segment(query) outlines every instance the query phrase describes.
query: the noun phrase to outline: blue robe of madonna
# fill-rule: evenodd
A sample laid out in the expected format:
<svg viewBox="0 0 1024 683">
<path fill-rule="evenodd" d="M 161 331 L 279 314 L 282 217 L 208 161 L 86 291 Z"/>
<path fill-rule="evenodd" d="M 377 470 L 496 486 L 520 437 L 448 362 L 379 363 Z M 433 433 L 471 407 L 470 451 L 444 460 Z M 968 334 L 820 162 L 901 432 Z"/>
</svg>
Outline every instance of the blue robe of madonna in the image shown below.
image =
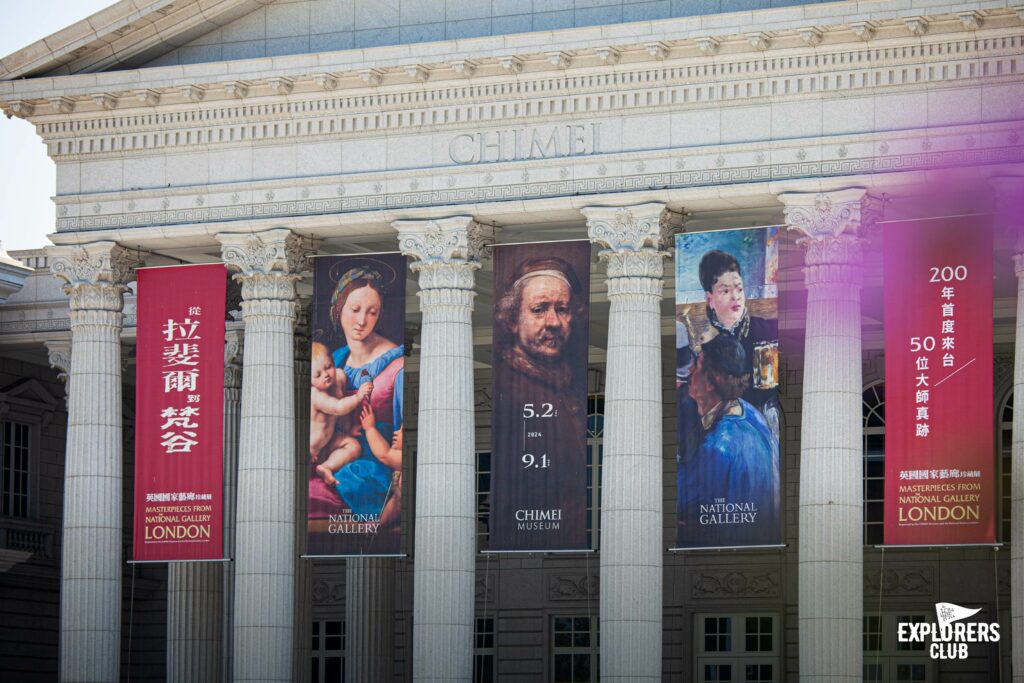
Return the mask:
<svg viewBox="0 0 1024 683">
<path fill-rule="evenodd" d="M 347 380 L 347 391 L 352 392 L 368 381 L 374 381 L 374 388 L 370 400 L 375 415 L 377 428 L 390 444 L 395 431 L 401 428 L 403 419 L 404 347 L 400 346 L 387 351 L 363 366 L 353 367 L 346 365 L 350 352 L 349 346 L 343 346 L 333 353 L 334 365 L 345 372 Z M 372 452 L 365 435 L 361 434 L 358 438 L 362 451 L 358 459 L 344 466 L 333 474 L 338 482 L 335 488 L 342 499 L 347 502 L 355 514 L 380 515 L 392 483 L 393 470 L 379 461 Z"/>
</svg>

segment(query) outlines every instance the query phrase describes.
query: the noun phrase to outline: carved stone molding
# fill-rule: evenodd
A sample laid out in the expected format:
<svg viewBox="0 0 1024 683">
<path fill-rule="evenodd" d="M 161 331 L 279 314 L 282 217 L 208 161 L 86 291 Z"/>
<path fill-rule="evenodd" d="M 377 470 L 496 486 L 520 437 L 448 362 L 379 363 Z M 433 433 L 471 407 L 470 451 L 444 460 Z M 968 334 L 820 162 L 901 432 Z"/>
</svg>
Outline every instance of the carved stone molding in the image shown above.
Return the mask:
<svg viewBox="0 0 1024 683">
<path fill-rule="evenodd" d="M 998 567 L 997 574 L 997 591 L 1000 596 L 1009 596 L 1011 593 L 1011 568 L 1008 563 L 1003 563 Z"/>
<path fill-rule="evenodd" d="M 621 207 L 585 207 L 580 210 L 587 219 L 588 233 L 590 240 L 604 247 L 603 255 L 609 252 L 638 251 L 645 250 L 662 251 L 671 248 L 671 238 L 676 226 L 681 224 L 681 215 L 667 209 L 663 203 L 653 202 L 638 205 Z"/>
<path fill-rule="evenodd" d="M 121 312 L 123 305 L 123 293 L 128 290 L 127 285 L 133 279 L 135 269 L 143 264 L 140 252 L 122 247 L 111 241 L 100 241 L 78 246 L 52 246 L 46 248 L 51 272 L 64 282 L 64 290 L 70 297 L 72 310 L 99 310 Z"/>
<path fill-rule="evenodd" d="M 785 193 L 778 196 L 784 207 L 784 214 L 788 228 L 801 234 L 796 243 L 805 249 L 805 281 L 808 287 L 825 284 L 860 285 L 864 241 L 861 236 L 877 222 L 881 214 L 881 203 L 861 187 L 823 193 Z"/>
<path fill-rule="evenodd" d="M 988 183 L 993 189 L 995 202 L 996 228 L 1015 241 L 1017 254 L 1024 254 L 1024 176 L 998 176 L 988 179 Z M 1024 276 L 1024 261 L 1015 257 L 1015 267 L 1018 278 Z"/>
<path fill-rule="evenodd" d="M 864 570 L 864 595 L 878 595 L 881 589 L 884 596 L 931 596 L 934 588 L 934 568 L 926 566 L 922 566 L 887 568 L 879 574 L 879 566 L 865 565 Z"/>
<path fill-rule="evenodd" d="M 224 382 L 226 388 L 236 388 L 241 386 L 241 382 L 244 336 L 242 330 L 228 330 L 225 336 L 224 359 L 225 363 L 224 370 Z"/>
<path fill-rule="evenodd" d="M 1012 377 L 1014 366 L 1014 358 L 1013 354 L 995 354 L 993 357 L 993 368 L 995 384 L 998 385 L 1001 380 Z"/>
<path fill-rule="evenodd" d="M 495 577 L 491 576 L 478 576 L 475 582 L 474 593 L 476 602 L 491 603 L 494 601 Z"/>
<path fill-rule="evenodd" d="M 780 577 L 778 572 L 773 570 L 765 571 L 701 570 L 692 573 L 690 582 L 691 588 L 691 597 L 697 599 L 749 597 L 773 598 L 780 596 Z"/>
<path fill-rule="evenodd" d="M 598 575 L 574 574 L 557 574 L 548 576 L 548 600 L 555 601 L 597 599 L 599 595 L 599 579 Z"/>
<path fill-rule="evenodd" d="M 343 603 L 345 594 L 345 587 L 343 582 L 320 579 L 313 582 L 311 590 L 312 601 L 314 605 L 321 605 L 325 606 L 334 605 L 339 605 Z"/>
<path fill-rule="evenodd" d="M 47 341 L 43 343 L 46 348 L 48 353 L 48 361 L 50 366 L 58 371 L 58 378 L 65 386 L 65 402 L 70 395 L 71 347 L 71 340 L 60 340 L 58 341 Z"/>
<path fill-rule="evenodd" d="M 242 284 L 242 295 L 245 302 L 258 299 L 291 301 L 295 295 L 295 283 L 300 273 L 309 269 L 308 251 L 304 248 L 301 237 L 284 228 L 275 228 L 264 232 L 243 234 L 229 233 L 219 233 L 216 238 L 221 242 L 224 261 L 230 270 L 235 272 L 234 279 Z"/>
<path fill-rule="evenodd" d="M 651 203 L 622 207 L 585 207 L 580 210 L 587 219 L 588 235 L 591 241 L 605 248 L 598 255 L 607 262 L 609 296 L 624 294 L 636 294 L 660 296 L 663 271 L 663 259 L 671 254 L 674 232 L 683 224 L 683 215 L 667 209 L 662 202 Z M 621 282 L 623 278 L 640 278 L 640 281 Z"/>
<path fill-rule="evenodd" d="M 880 216 L 880 206 L 877 199 L 867 194 L 867 190 L 860 188 L 851 188 L 832 192 L 816 193 L 784 193 L 777 196 L 784 205 L 784 214 L 788 228 L 803 234 L 800 240 L 810 239 L 812 240 L 843 235 L 858 236 L 862 228 L 870 227 Z"/>
<path fill-rule="evenodd" d="M 420 289 L 457 289 L 472 290 L 474 282 L 473 272 L 479 268 L 481 259 L 489 255 L 493 244 L 493 228 L 479 224 L 471 216 L 458 216 L 433 220 L 400 220 L 392 223 L 399 235 L 399 247 L 401 252 L 416 259 L 410 268 L 420 274 Z"/>
</svg>

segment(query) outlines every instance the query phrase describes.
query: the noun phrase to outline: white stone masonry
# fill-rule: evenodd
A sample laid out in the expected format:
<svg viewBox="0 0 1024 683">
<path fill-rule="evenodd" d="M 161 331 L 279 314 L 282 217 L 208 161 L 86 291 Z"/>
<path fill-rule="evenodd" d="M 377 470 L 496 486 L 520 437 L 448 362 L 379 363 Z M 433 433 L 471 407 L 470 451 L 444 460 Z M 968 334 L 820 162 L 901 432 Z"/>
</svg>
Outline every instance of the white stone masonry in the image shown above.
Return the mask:
<svg viewBox="0 0 1024 683">
<path fill-rule="evenodd" d="M 1015 336 L 1014 375 L 1014 406 L 1012 426 L 1011 481 L 1011 538 L 1002 541 L 1009 541 L 1010 558 L 1011 624 L 1009 643 L 1013 645 L 1011 668 L 1013 672 L 1012 683 L 1024 683 L 1024 590 L 1024 522 L 1024 460 L 1024 213 L 1024 176 L 993 177 L 990 181 L 996 192 L 997 228 L 1003 230 L 1016 240 L 1016 252 L 1013 258 L 1017 282 L 1017 310 Z"/>
<path fill-rule="evenodd" d="M 394 626 L 395 558 L 387 557 L 352 558 L 346 559 L 346 654 L 345 659 L 346 681 L 389 681 L 394 679 Z"/>
<path fill-rule="evenodd" d="M 312 639 L 311 584 L 312 567 L 310 561 L 302 557 L 306 553 L 307 541 L 308 481 L 306 476 L 297 476 L 296 480 L 295 501 L 296 544 L 295 567 L 295 615 L 294 624 L 295 660 L 293 664 L 293 683 L 309 683 L 311 674 Z M 294 341 L 295 349 L 295 436 L 296 440 L 295 471 L 304 474 L 309 466 L 310 404 L 309 392 L 311 343 L 310 338 L 310 311 L 308 298 L 297 302 L 297 321 Z"/>
<path fill-rule="evenodd" d="M 242 309 L 245 333 L 237 483 L 233 666 L 234 681 L 291 681 L 293 673 L 295 538 L 295 390 L 293 334 L 296 317 L 295 282 L 306 265 L 300 238 L 283 227 L 253 234 L 217 234 L 225 261 L 242 285 Z"/>
<path fill-rule="evenodd" d="M 122 375 L 120 337 L 123 324 L 123 295 L 138 263 L 135 253 L 105 240 L 81 246 L 60 246 L 47 248 L 52 273 L 63 281 L 69 295 L 72 336 L 63 515 L 60 623 L 60 681 L 118 682 L 121 650 L 122 505 Z"/>
<path fill-rule="evenodd" d="M 240 330 L 229 330 L 226 334 L 224 382 L 224 553 L 226 558 L 235 558 L 235 522 L 239 437 L 241 406 L 243 335 Z M 233 617 L 235 564 L 233 560 L 223 565 L 222 580 L 223 585 L 222 644 L 222 681 L 233 681 Z"/>
<path fill-rule="evenodd" d="M 607 262 L 607 283 L 610 302 L 605 410 L 600 579 L 601 680 L 611 683 L 661 681 L 663 570 L 661 315 L 663 264 L 671 234 L 672 215 L 661 202 L 624 207 L 584 207 L 590 240 L 604 248 L 600 257 Z"/>
<path fill-rule="evenodd" d="M 413 676 L 415 683 L 472 681 L 475 551 L 475 490 L 472 323 L 474 275 L 486 246 L 484 228 L 468 216 L 458 216 L 436 220 L 395 222 L 401 252 L 417 259 L 410 268 L 419 275 L 422 322 L 417 477 L 413 628 Z"/>
<path fill-rule="evenodd" d="M 168 569 L 167 680 L 171 682 L 214 681 L 227 680 L 225 634 L 227 628 L 225 599 L 230 563 L 170 563 Z M 237 441 L 240 391 L 240 368 L 233 362 L 240 351 L 240 335 L 229 331 L 226 336 L 225 351 L 225 384 L 223 441 L 225 520 L 224 557 L 230 557 L 228 535 L 233 536 L 233 523 L 229 528 L 228 520 L 233 521 L 234 465 L 237 461 Z"/>
<path fill-rule="evenodd" d="M 862 373 L 860 292 L 862 273 L 862 226 L 874 220 L 874 204 L 864 189 L 855 188 L 826 193 L 788 193 L 780 195 L 788 227 L 802 234 L 796 242 L 806 250 L 804 274 L 808 295 L 806 321 L 799 497 L 799 671 L 803 683 L 836 682 L 859 683 L 862 679 L 863 552 L 862 547 Z"/>
</svg>

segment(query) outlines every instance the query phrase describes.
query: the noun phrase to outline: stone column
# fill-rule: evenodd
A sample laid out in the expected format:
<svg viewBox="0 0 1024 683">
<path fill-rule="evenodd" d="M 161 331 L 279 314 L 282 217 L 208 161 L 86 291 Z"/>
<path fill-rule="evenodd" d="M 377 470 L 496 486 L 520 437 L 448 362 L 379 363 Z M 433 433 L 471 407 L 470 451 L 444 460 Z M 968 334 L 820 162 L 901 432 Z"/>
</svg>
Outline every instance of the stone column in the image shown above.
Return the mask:
<svg viewBox="0 0 1024 683">
<path fill-rule="evenodd" d="M 237 480 L 233 666 L 235 681 L 291 681 L 293 669 L 295 526 L 295 401 L 293 330 L 296 317 L 295 282 L 305 265 L 300 238 L 283 227 L 253 234 L 218 233 L 225 262 L 242 284 L 242 310 L 245 334 Z"/>
<path fill-rule="evenodd" d="M 418 434 L 413 629 L 413 676 L 416 683 L 472 681 L 475 552 L 474 445 L 472 314 L 474 278 L 485 243 L 484 229 L 467 215 L 428 221 L 395 221 L 401 252 L 416 259 L 410 268 L 419 274 L 421 311 L 423 316 Z"/>
<path fill-rule="evenodd" d="M 346 681 L 391 681 L 394 677 L 394 627 L 395 559 L 386 557 L 352 558 L 346 559 Z"/>
<path fill-rule="evenodd" d="M 123 295 L 138 263 L 137 255 L 108 240 L 79 246 L 58 246 L 47 248 L 52 273 L 65 282 L 64 290 L 69 294 L 72 336 L 63 513 L 61 602 L 60 611 L 60 681 L 118 682 L 121 646 L 122 508 L 122 381 L 120 337 L 123 325 Z"/>
<path fill-rule="evenodd" d="M 235 572 L 235 529 L 239 434 L 241 410 L 242 359 L 243 339 L 242 330 L 230 330 L 226 331 L 224 385 L 224 433 L 223 437 L 224 459 L 224 523 L 223 527 L 224 556 L 233 560 L 223 564 L 222 581 L 222 654 L 221 661 L 222 681 L 233 681 L 233 631 Z"/>
<path fill-rule="evenodd" d="M 193 681 L 220 681 L 222 658 L 223 575 L 220 563 L 206 562 L 195 563 L 171 562 L 168 568 L 167 643 L 167 680 L 171 683 L 189 683 Z"/>
<path fill-rule="evenodd" d="M 601 680 L 610 682 L 639 681 L 662 681 L 663 486 L 661 332 L 661 304 L 663 285 L 663 261 L 668 252 L 673 214 L 660 202 L 624 207 L 583 207 L 591 241 L 605 248 L 599 255 L 607 264 L 607 282 L 610 305 L 607 360 L 601 530 L 600 581 Z"/>
<path fill-rule="evenodd" d="M 862 250 L 861 227 L 875 220 L 875 205 L 864 189 L 855 188 L 825 193 L 789 193 L 781 194 L 787 226 L 800 234 L 796 243 L 805 249 L 805 284 L 808 291 L 805 338 L 799 494 L 799 661 L 801 682 L 862 680 L 863 555 L 862 544 L 862 376 L 860 291 L 862 272 Z"/>
<path fill-rule="evenodd" d="M 1024 683 L 1024 176 L 990 178 L 996 194 L 996 226 L 1016 242 L 1013 260 L 1017 279 L 1017 312 L 1015 332 L 1014 389 L 1014 405 L 1012 431 L 1011 477 L 1011 538 L 1002 540 L 1009 543 L 1010 557 L 1010 595 L 1011 630 L 1009 642 L 1012 647 L 1012 659 L 1013 683 Z"/>
<path fill-rule="evenodd" d="M 293 668 L 293 683 L 308 683 L 311 672 L 310 662 L 312 657 L 311 598 L 310 590 L 312 567 L 310 561 L 302 557 L 306 553 L 307 542 L 308 479 L 305 475 L 309 467 L 310 403 L 311 353 L 309 299 L 303 299 L 298 302 L 298 317 L 296 326 L 294 352 L 296 385 L 295 398 L 295 428 L 296 448 L 295 471 L 300 474 L 296 478 L 295 505 L 296 534 L 295 581 L 295 660 Z"/>
<path fill-rule="evenodd" d="M 224 640 L 229 610 L 225 609 L 225 591 L 232 568 L 229 563 L 170 563 L 168 570 L 167 678 L 169 682 L 213 681 L 228 680 L 227 657 Z M 225 378 L 223 447 L 224 477 L 224 557 L 230 558 L 233 544 L 234 494 L 240 390 L 240 371 L 235 361 L 240 351 L 240 334 L 230 331 L 226 333 L 225 352 Z"/>
</svg>

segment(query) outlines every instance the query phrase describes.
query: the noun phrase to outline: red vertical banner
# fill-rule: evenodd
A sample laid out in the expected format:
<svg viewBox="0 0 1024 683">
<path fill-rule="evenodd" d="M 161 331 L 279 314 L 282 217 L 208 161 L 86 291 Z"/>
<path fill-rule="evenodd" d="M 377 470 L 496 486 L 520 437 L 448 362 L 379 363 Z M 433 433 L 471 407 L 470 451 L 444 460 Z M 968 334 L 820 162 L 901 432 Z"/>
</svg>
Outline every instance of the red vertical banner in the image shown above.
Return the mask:
<svg viewBox="0 0 1024 683">
<path fill-rule="evenodd" d="M 133 553 L 135 561 L 175 561 L 219 559 L 223 557 L 223 382 L 225 327 L 226 270 L 224 264 L 138 269 L 137 290 L 136 442 Z"/>
<path fill-rule="evenodd" d="M 887 224 L 884 236 L 884 269 L 886 414 L 884 539 L 887 545 L 993 544 L 995 537 L 996 482 L 993 447 L 993 319 L 993 232 L 990 220 L 973 217 Z"/>
</svg>

